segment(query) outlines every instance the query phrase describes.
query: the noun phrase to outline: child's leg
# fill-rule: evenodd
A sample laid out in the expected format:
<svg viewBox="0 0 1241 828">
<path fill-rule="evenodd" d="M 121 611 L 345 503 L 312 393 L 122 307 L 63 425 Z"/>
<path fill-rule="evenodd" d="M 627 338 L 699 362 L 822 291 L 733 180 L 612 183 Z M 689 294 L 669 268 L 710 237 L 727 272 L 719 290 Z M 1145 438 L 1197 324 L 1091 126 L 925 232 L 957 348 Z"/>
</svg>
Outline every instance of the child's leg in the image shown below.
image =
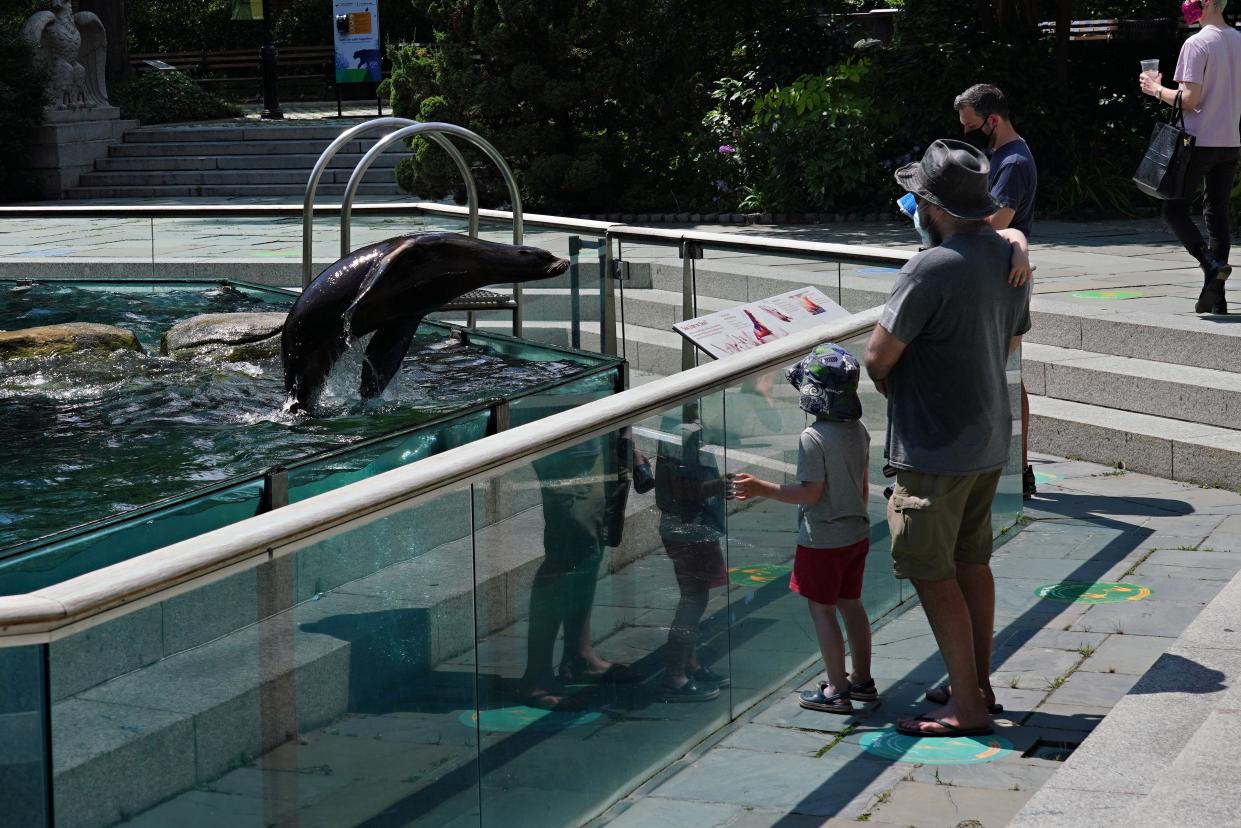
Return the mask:
<svg viewBox="0 0 1241 828">
<path fill-rule="evenodd" d="M 840 598 L 837 607 L 844 621 L 849 643 L 852 671 L 850 681 L 854 684 L 863 684 L 871 679 L 871 659 L 872 651 L 870 622 L 868 616 L 860 599 L 848 599 Z"/>
<path fill-rule="evenodd" d="M 823 604 L 807 599 L 809 610 L 815 629 L 828 680 L 831 685 L 832 694 L 848 691 L 849 681 L 845 667 L 844 652 L 844 640 L 836 616 L 836 605 Z"/>
<path fill-rule="evenodd" d="M 699 623 L 706 608 L 709 596 L 706 590 L 690 591 L 682 587 L 681 595 L 669 633 L 666 654 L 666 681 L 670 686 L 679 687 L 685 684 L 688 679 L 688 673 L 693 672 L 697 665 L 694 652 L 696 646 Z"/>
</svg>

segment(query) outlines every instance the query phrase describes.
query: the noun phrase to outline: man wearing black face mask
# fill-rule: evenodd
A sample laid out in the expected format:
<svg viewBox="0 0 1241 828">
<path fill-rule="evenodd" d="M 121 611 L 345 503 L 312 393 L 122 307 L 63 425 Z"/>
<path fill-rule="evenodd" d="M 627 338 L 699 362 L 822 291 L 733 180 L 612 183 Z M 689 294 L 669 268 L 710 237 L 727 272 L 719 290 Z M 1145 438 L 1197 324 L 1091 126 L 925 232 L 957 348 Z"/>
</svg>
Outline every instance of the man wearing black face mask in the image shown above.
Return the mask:
<svg viewBox="0 0 1241 828">
<path fill-rule="evenodd" d="M 1012 126 L 1006 99 L 1000 88 L 986 84 L 976 84 L 957 97 L 953 103 L 964 131 L 963 140 L 988 154 L 990 163 L 989 189 L 1002 208 L 987 221 L 997 230 L 1013 226 L 1030 238 L 1037 182 L 1037 168 L 1029 147 Z"/>
<path fill-rule="evenodd" d="M 997 231 L 1010 227 L 1020 230 L 1028 239 L 1031 235 L 1034 204 L 1037 187 L 1037 168 L 1029 147 L 1013 127 L 1006 98 L 999 88 L 986 84 L 975 84 L 957 97 L 953 104 L 963 128 L 965 141 L 988 154 L 990 165 L 988 181 L 991 194 L 1001 208 L 987 220 Z M 1028 498 L 1037 493 L 1036 480 L 1028 459 L 1029 400 L 1023 381 L 1021 390 L 1023 435 L 1022 441 L 1023 496 Z"/>
</svg>

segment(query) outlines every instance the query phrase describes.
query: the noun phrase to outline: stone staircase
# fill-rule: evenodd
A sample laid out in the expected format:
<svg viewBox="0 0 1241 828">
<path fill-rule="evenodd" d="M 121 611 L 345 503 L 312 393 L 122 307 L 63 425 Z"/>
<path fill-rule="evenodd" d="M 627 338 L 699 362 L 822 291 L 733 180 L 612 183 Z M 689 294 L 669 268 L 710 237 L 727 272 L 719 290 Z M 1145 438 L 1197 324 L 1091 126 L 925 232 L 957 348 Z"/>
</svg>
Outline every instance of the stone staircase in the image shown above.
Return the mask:
<svg viewBox="0 0 1241 828">
<path fill-rule="evenodd" d="M 1023 348 L 1025 380 L 1031 399 L 1031 450 L 1114 465 L 1168 479 L 1232 489 L 1241 488 L 1241 325 L 1190 314 L 1123 312 L 1123 301 L 1107 308 L 1045 296 L 1035 296 L 1032 329 Z M 853 312 L 884 302 L 892 277 L 859 274 L 865 269 L 844 270 L 838 295 L 835 264 L 816 269 L 768 264 L 703 261 L 697 269 L 700 314 L 812 284 Z M 624 349 L 634 371 L 665 376 L 681 369 L 681 339 L 670 326 L 681 317 L 681 264 L 676 259 L 652 259 L 630 265 L 634 278 L 624 286 Z M 567 329 L 536 319 L 567 319 L 567 313 L 540 312 L 540 304 L 551 299 L 529 289 L 528 331 L 554 342 Z M 598 326 L 592 320 L 583 324 L 583 345 L 595 348 Z"/>
<path fill-rule="evenodd" d="M 107 157 L 97 161 L 94 170 L 82 175 L 78 185 L 65 192 L 66 199 L 153 199 L 195 197 L 231 198 L 240 197 L 302 197 L 310 171 L 324 148 L 352 122 L 324 125 L 286 123 L 274 125 L 231 122 L 207 125 L 177 125 L 144 127 L 126 132 L 122 143 L 111 146 Z M 319 196 L 341 196 L 355 165 L 381 134 L 377 133 L 342 147 L 320 181 Z M 394 147 L 378 158 L 360 185 L 360 195 L 400 196 L 392 171 L 405 149 Z"/>
</svg>

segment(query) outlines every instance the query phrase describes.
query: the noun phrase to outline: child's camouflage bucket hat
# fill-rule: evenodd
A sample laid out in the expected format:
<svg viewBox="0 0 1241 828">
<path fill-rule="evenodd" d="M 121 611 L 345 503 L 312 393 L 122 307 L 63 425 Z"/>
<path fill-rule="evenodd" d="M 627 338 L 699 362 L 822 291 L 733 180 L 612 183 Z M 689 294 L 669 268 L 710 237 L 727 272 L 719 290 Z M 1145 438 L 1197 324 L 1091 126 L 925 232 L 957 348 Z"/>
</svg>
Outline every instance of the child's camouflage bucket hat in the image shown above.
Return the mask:
<svg viewBox="0 0 1241 828">
<path fill-rule="evenodd" d="M 856 358 L 839 345 L 828 343 L 817 347 L 797 364 L 788 370 L 787 375 L 790 382 L 799 392 L 799 406 L 806 412 L 813 415 L 842 420 L 859 420 L 862 414 L 860 399 L 857 392 L 860 376 L 860 365 Z"/>
</svg>

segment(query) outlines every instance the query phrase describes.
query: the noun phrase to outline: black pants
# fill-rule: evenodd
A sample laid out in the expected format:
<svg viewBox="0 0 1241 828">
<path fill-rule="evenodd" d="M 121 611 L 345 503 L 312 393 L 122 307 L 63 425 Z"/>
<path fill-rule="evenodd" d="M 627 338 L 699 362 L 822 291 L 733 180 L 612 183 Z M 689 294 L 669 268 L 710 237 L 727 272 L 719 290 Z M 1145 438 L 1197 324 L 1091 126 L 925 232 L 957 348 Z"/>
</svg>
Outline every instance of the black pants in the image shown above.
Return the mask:
<svg viewBox="0 0 1241 828">
<path fill-rule="evenodd" d="M 1241 149 L 1234 147 L 1193 147 L 1185 178 L 1186 199 L 1164 201 L 1163 216 L 1166 223 L 1189 252 L 1197 259 L 1207 247 L 1220 261 L 1227 262 L 1230 249 L 1230 197 Z M 1205 183 L 1204 216 L 1208 231 L 1208 239 L 1204 242 L 1201 232 L 1190 215 L 1191 202 Z"/>
</svg>

